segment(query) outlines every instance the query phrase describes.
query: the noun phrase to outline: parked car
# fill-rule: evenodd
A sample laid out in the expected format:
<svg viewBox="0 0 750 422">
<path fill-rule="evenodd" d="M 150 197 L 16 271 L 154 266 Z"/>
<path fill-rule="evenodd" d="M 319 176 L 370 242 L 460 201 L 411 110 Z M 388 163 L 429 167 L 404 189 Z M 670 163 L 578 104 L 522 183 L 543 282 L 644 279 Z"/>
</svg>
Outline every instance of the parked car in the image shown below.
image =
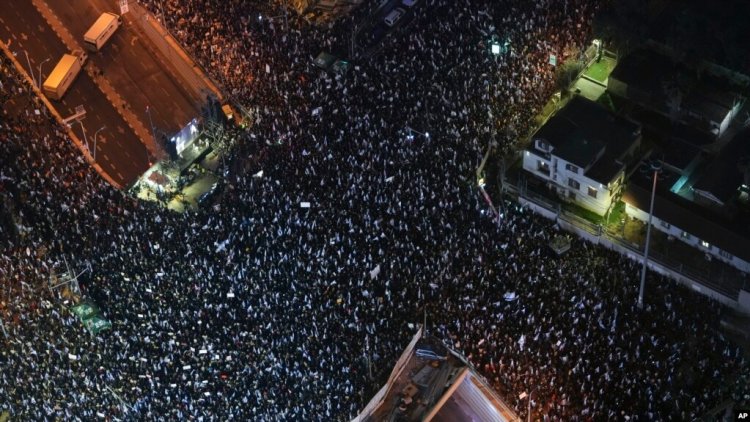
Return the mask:
<svg viewBox="0 0 750 422">
<path fill-rule="evenodd" d="M 390 27 L 394 26 L 402 17 L 406 12 L 403 8 L 397 8 L 393 10 L 392 10 L 389 14 L 385 16 L 384 21 L 385 24 Z"/>
</svg>

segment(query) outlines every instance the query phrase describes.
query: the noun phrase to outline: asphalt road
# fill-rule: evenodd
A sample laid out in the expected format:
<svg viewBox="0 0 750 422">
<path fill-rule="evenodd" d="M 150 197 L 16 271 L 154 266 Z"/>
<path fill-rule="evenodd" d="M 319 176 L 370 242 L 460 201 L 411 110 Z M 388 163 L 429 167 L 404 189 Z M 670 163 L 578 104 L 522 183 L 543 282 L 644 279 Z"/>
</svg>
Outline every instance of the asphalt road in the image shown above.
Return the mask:
<svg viewBox="0 0 750 422">
<path fill-rule="evenodd" d="M 177 132 L 195 117 L 199 117 L 202 98 L 196 98 L 180 84 L 169 68 L 169 63 L 159 55 L 151 53 L 156 49 L 149 45 L 146 36 L 140 33 L 132 14 L 123 15 L 123 24 L 112 37 L 100 52 L 90 54 L 89 59 L 98 67 L 115 90 L 125 101 L 144 126 L 150 130 L 151 122 L 146 111 L 147 105 L 157 138 L 163 134 L 169 136 Z M 83 45 L 83 35 L 103 12 L 120 13 L 118 2 L 111 0 L 44 0 L 72 35 Z"/>
<path fill-rule="evenodd" d="M 75 123 L 72 128 L 82 141 L 86 140 L 93 149 L 94 135 L 100 128 L 107 126 L 97 135 L 96 161 L 114 180 L 124 186 L 128 185 L 140 176 L 149 166 L 149 158 L 147 150 L 136 135 L 86 73 L 82 70 L 61 101 L 51 101 L 63 118 L 74 114 L 76 106 L 83 105 L 88 112 L 81 124 Z M 0 37 L 5 41 L 28 72 L 29 62 L 34 74 L 34 78 L 39 79 L 39 70 L 41 64 L 42 80 L 68 50 L 60 39 L 29 0 L 6 1 L 0 9 Z"/>
</svg>

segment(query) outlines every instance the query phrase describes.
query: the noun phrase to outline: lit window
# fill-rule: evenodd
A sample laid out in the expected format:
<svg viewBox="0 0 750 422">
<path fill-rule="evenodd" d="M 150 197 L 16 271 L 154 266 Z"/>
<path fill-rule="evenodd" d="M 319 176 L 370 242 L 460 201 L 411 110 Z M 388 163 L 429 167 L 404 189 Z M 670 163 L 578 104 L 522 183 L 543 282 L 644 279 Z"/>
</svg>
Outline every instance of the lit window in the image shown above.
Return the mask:
<svg viewBox="0 0 750 422">
<path fill-rule="evenodd" d="M 681 233 L 681 237 L 685 239 L 690 239 L 691 237 L 691 236 L 688 232 L 684 231 Z"/>
<path fill-rule="evenodd" d="M 707 241 L 703 241 L 702 239 L 701 244 L 702 246 L 706 248 L 709 248 L 710 250 L 710 245 Z"/>
<path fill-rule="evenodd" d="M 597 196 L 598 192 L 596 188 L 589 186 L 588 189 L 588 195 L 592 197 L 593 198 L 597 198 Z"/>
</svg>

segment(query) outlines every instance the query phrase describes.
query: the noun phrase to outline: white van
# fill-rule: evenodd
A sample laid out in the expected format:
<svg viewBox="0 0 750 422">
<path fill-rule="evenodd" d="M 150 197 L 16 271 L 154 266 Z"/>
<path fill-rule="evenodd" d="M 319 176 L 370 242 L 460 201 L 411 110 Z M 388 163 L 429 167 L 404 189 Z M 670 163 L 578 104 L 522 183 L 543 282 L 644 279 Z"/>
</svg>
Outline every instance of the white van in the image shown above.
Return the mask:
<svg viewBox="0 0 750 422">
<path fill-rule="evenodd" d="M 406 12 L 403 8 L 397 8 L 393 10 L 389 13 L 389 14 L 385 16 L 384 21 L 387 26 L 391 27 L 395 25 L 401 18 Z"/>
<path fill-rule="evenodd" d="M 58 100 L 62 98 L 85 64 L 87 59 L 87 54 L 79 49 L 70 54 L 64 54 L 61 59 L 43 83 L 43 91 L 46 96 L 51 99 Z"/>
<path fill-rule="evenodd" d="M 122 20 L 120 16 L 109 12 L 104 12 L 85 34 L 84 37 L 85 46 L 92 51 L 99 51 L 110 38 L 121 24 Z"/>
</svg>

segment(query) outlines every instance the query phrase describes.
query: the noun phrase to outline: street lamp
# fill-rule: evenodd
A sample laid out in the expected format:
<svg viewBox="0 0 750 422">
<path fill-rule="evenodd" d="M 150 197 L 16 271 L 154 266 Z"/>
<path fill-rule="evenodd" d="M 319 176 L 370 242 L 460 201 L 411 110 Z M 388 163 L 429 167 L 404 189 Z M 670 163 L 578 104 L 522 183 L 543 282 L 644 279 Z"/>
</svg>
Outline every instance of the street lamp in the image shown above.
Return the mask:
<svg viewBox="0 0 750 422">
<path fill-rule="evenodd" d="M 38 81 L 39 85 L 39 89 L 43 88 L 42 87 L 42 65 L 51 59 L 49 58 L 47 58 L 38 65 L 39 80 Z"/>
<path fill-rule="evenodd" d="M 88 143 L 84 125 L 83 126 L 82 119 L 76 119 L 76 121 L 80 124 L 84 138 L 84 141 L 86 145 L 86 147 L 89 151 L 90 154 L 91 152 L 91 150 Z"/>
<path fill-rule="evenodd" d="M 94 137 L 94 142 L 93 157 L 94 163 L 96 160 L 96 156 L 97 140 L 97 136 L 99 132 L 106 128 L 106 125 L 103 126 L 95 132 Z"/>
<path fill-rule="evenodd" d="M 535 391 L 536 391 L 537 387 L 536 387 L 532 389 L 531 389 L 528 394 L 524 392 L 519 395 L 519 399 L 522 400 L 527 397 L 528 397 L 527 418 L 527 422 L 531 422 L 531 410 L 532 396 Z"/>
<path fill-rule="evenodd" d="M 647 226 L 647 230 L 641 277 L 639 295 L 637 305 L 639 309 L 643 309 L 643 304 L 647 266 L 648 261 L 651 232 L 655 193 L 658 176 L 662 169 L 662 161 L 654 160 L 649 163 L 650 169 L 653 173 L 653 178 L 648 222 Z"/>
</svg>

